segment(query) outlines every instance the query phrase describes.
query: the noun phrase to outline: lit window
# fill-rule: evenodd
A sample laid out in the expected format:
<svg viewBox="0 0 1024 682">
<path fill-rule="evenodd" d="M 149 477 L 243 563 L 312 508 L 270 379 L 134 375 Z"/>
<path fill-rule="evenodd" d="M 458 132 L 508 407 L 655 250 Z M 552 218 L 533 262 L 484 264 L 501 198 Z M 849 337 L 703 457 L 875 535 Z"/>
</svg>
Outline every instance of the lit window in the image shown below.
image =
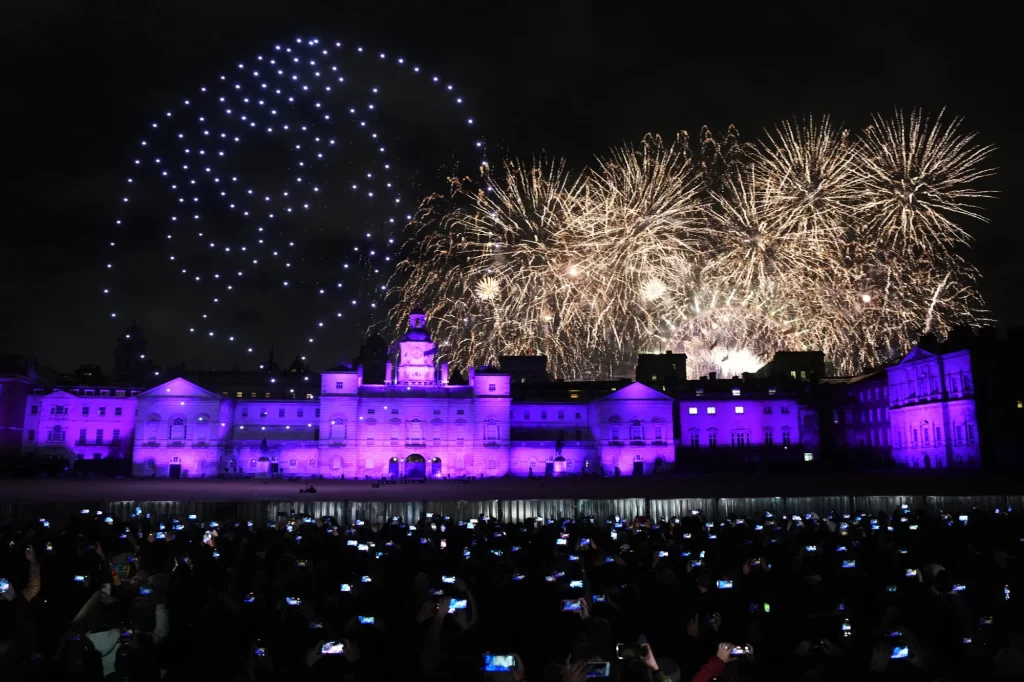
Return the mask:
<svg viewBox="0 0 1024 682">
<path fill-rule="evenodd" d="M 743 414 L 744 412 L 744 406 L 735 406 L 734 410 L 736 414 Z"/>
<path fill-rule="evenodd" d="M 689 407 L 688 409 L 688 413 L 692 415 L 694 415 L 698 414 L 698 408 L 696 407 Z"/>
<path fill-rule="evenodd" d="M 795 370 L 794 370 L 790 372 L 790 374 L 792 379 L 796 379 L 797 378 L 797 374 Z"/>
<path fill-rule="evenodd" d="M 243 396 L 243 392 L 239 391 L 237 392 L 236 393 L 236 398 L 242 398 Z"/>
<path fill-rule="evenodd" d="M 1016 406 L 1019 410 L 1020 409 L 1024 408 L 1024 401 L 1019 400 L 1017 401 L 1016 402 Z"/>
<path fill-rule="evenodd" d="M 716 407 L 712 406 L 708 406 L 706 410 L 707 414 L 712 415 L 716 414 Z"/>
<path fill-rule="evenodd" d="M 696 391 L 696 396 L 698 397 L 702 397 L 704 393 L 704 389 L 702 388 L 697 388 Z"/>
<path fill-rule="evenodd" d="M 768 392 L 769 394 L 769 396 L 774 396 L 776 393 L 776 389 L 774 388 L 769 388 Z"/>
<path fill-rule="evenodd" d="M 652 375 L 651 378 L 652 381 L 657 381 L 657 377 L 656 375 Z"/>
<path fill-rule="evenodd" d="M 739 388 L 733 388 L 732 391 L 732 395 L 735 396 L 740 396 L 741 394 L 741 389 Z"/>
<path fill-rule="evenodd" d="M 809 462 L 814 460 L 814 454 L 810 452 L 805 452 L 804 455 L 804 461 Z"/>
</svg>

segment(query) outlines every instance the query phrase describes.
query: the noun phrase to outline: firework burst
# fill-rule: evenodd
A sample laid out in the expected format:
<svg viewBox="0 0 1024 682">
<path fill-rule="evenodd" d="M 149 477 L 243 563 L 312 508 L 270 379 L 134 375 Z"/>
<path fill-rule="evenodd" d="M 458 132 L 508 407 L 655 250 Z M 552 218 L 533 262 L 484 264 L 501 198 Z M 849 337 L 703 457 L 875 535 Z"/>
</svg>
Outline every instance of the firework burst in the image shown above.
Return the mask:
<svg viewBox="0 0 1024 682">
<path fill-rule="evenodd" d="M 910 348 L 922 332 L 944 335 L 957 326 L 982 324 L 982 302 L 974 287 L 978 273 L 955 251 L 970 239 L 960 220 L 980 217 L 978 202 L 991 194 L 975 185 L 993 172 L 985 165 L 992 150 L 959 132 L 959 119 L 947 124 L 916 113 L 879 118 L 858 138 L 824 118 L 785 122 L 754 144 L 741 144 L 734 128 L 720 145 L 705 131 L 696 157 L 684 132 L 668 144 L 650 134 L 638 145 L 623 145 L 580 173 L 571 173 L 564 162 L 506 163 L 496 174 L 486 167 L 480 182 L 457 181 L 450 196 L 424 202 L 392 286 L 395 325 L 409 305 L 425 300 L 446 358 L 458 366 L 492 363 L 505 354 L 546 354 L 553 374 L 564 379 L 630 374 L 636 353 L 671 349 L 688 353 L 691 375 L 717 371 L 726 376 L 754 370 L 779 350 L 822 350 L 836 373 L 849 373 L 891 359 Z"/>
</svg>

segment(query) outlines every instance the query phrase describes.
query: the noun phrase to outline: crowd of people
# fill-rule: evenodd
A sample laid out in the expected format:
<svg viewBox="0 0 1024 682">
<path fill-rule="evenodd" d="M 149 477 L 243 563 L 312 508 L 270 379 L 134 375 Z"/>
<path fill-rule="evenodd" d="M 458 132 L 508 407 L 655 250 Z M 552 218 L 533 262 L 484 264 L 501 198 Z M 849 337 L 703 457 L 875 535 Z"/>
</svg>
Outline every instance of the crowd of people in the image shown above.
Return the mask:
<svg viewBox="0 0 1024 682">
<path fill-rule="evenodd" d="M 1016 555 L 1024 546 L 1024 521 L 1012 510 L 931 515 L 904 508 L 888 513 L 773 515 L 712 521 L 696 510 L 681 518 L 532 519 L 514 524 L 491 518 L 458 519 L 427 513 L 420 519 L 372 519 L 339 526 L 333 519 L 292 515 L 269 521 L 262 519 L 151 518 L 139 508 L 127 520 L 86 508 L 71 518 L 4 526 L 0 570 L 0 680 L 163 681 L 469 680 L 582 682 L 595 679 L 709 682 L 713 680 L 1007 679 L 1024 676 L 1024 633 L 1016 600 L 1024 598 Z"/>
</svg>

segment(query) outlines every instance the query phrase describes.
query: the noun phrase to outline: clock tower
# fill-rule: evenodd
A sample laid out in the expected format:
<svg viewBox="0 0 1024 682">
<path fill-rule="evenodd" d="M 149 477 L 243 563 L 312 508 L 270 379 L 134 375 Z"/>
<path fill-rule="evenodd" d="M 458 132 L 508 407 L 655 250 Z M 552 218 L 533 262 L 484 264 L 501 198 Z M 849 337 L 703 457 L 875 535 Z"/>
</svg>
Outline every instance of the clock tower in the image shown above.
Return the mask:
<svg viewBox="0 0 1024 682">
<path fill-rule="evenodd" d="M 399 360 L 397 370 L 396 383 L 410 385 L 435 385 L 437 382 L 435 370 L 435 362 L 436 346 L 432 340 L 426 328 L 426 316 L 423 310 L 416 308 L 409 313 L 409 329 L 399 342 Z"/>
</svg>

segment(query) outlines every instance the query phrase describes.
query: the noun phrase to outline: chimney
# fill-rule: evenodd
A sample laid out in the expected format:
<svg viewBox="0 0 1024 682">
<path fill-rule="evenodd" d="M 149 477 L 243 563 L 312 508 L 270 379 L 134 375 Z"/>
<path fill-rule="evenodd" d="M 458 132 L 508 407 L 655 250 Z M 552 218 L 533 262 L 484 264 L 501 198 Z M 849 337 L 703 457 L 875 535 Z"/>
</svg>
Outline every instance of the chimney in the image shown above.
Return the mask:
<svg viewBox="0 0 1024 682">
<path fill-rule="evenodd" d="M 709 372 L 708 377 L 710 381 L 715 381 L 717 378 L 717 373 L 715 372 Z"/>
</svg>

